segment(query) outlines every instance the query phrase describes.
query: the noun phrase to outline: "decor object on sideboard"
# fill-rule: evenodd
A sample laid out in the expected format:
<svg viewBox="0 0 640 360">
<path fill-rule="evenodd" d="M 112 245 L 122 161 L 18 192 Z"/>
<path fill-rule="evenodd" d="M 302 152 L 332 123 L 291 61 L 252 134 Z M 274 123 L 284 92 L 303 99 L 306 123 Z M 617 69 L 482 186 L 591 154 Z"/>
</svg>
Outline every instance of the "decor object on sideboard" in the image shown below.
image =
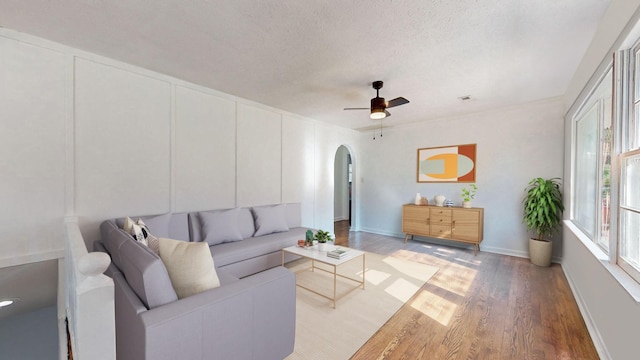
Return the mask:
<svg viewBox="0 0 640 360">
<path fill-rule="evenodd" d="M 463 187 L 461 192 L 461 196 L 463 200 L 462 207 L 466 208 L 470 208 L 472 207 L 471 200 L 474 199 L 477 190 L 477 186 L 474 182 L 472 185 L 471 183 L 467 189 L 467 187 Z"/>
<path fill-rule="evenodd" d="M 446 200 L 445 201 L 444 206 L 449 207 L 453 207 L 453 200 L 448 199 Z"/>
<path fill-rule="evenodd" d="M 443 195 L 438 195 L 434 197 L 435 201 L 435 205 L 440 207 L 444 206 L 444 201 L 445 203 L 446 197 Z"/>
<path fill-rule="evenodd" d="M 471 183 L 476 181 L 476 144 L 467 144 L 463 145 L 449 146 L 427 148 L 420 148 L 417 152 L 417 182 L 467 182 Z"/>
<path fill-rule="evenodd" d="M 559 230 L 562 219 L 563 205 L 559 178 L 544 179 L 539 177 L 530 181 L 525 190 L 526 194 L 523 200 L 523 220 L 526 225 L 528 231 L 534 230 L 537 237 L 533 237 L 529 239 L 529 245 L 530 259 L 533 264 L 540 266 L 549 266 L 551 263 L 553 244 L 550 238 L 548 241 L 545 236 L 551 237 L 554 232 Z"/>
<path fill-rule="evenodd" d="M 420 205 L 422 201 L 422 197 L 420 193 L 416 193 L 416 195 L 414 199 L 414 204 L 416 205 Z"/>
<path fill-rule="evenodd" d="M 330 236 L 329 232 L 319 229 L 316 233 L 313 239 L 318 241 L 318 250 L 321 251 L 326 251 L 326 245 L 329 240 L 331 240 L 331 236 Z"/>
</svg>

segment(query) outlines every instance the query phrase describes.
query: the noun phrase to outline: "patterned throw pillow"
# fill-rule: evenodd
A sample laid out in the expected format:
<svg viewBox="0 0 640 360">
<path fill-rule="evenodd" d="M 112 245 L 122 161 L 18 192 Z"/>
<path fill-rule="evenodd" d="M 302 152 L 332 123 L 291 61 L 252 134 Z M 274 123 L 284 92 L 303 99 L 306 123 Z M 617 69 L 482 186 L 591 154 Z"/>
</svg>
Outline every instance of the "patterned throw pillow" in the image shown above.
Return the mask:
<svg viewBox="0 0 640 360">
<path fill-rule="evenodd" d="M 151 234 L 150 233 L 147 237 L 146 242 L 147 240 L 147 245 L 155 254 L 159 255 L 159 242 L 158 238 Z"/>
<path fill-rule="evenodd" d="M 159 245 L 157 237 L 153 236 L 144 222 L 139 218 L 135 221 L 130 218 L 131 217 L 126 217 L 124 223 L 123 229 L 128 233 L 137 241 L 142 244 L 150 248 L 154 253 L 159 254 Z"/>
</svg>

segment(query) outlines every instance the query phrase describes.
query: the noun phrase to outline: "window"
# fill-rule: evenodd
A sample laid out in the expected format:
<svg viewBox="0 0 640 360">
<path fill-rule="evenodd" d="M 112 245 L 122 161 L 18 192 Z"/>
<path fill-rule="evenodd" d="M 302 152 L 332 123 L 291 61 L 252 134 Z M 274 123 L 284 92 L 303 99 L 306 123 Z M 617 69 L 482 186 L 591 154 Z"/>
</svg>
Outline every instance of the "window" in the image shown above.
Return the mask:
<svg viewBox="0 0 640 360">
<path fill-rule="evenodd" d="M 620 162 L 619 239 L 619 251 L 618 264 L 640 283 L 640 158 L 640 102 L 640 45 L 636 45 L 632 50 L 628 51 L 633 68 L 629 69 L 631 74 L 630 79 L 631 99 L 629 106 L 629 113 L 628 120 L 623 122 L 624 129 L 621 140 L 623 147 Z"/>
<path fill-rule="evenodd" d="M 574 186 L 573 221 L 587 234 L 589 238 L 601 247 L 605 253 L 609 251 L 610 204 L 611 164 L 611 154 L 613 142 L 612 117 L 612 69 L 610 65 L 605 73 L 574 118 L 575 123 L 576 137 L 574 152 Z"/>
<path fill-rule="evenodd" d="M 589 91 L 577 108 L 571 112 L 573 141 L 572 145 L 571 220 L 590 240 L 607 254 L 611 265 L 616 265 L 640 283 L 640 22 L 629 37 L 622 41 L 614 61 L 603 63 L 587 91 Z"/>
<path fill-rule="evenodd" d="M 621 185 L 620 208 L 620 255 L 619 263 L 626 271 L 638 281 L 640 281 L 640 188 L 638 185 L 640 178 L 640 150 L 626 153 L 622 156 L 621 167 Z"/>
</svg>

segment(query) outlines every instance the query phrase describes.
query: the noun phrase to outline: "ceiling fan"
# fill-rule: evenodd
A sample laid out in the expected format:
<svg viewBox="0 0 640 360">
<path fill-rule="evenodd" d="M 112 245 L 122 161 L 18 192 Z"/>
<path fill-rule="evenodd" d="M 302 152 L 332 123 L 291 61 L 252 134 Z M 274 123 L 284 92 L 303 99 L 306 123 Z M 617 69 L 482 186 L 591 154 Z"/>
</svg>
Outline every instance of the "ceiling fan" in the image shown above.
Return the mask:
<svg viewBox="0 0 640 360">
<path fill-rule="evenodd" d="M 344 108 L 344 110 L 370 110 L 370 118 L 376 120 L 382 119 L 391 115 L 386 109 L 389 108 L 409 103 L 409 100 L 402 97 L 395 98 L 387 102 L 384 98 L 379 97 L 379 91 L 383 86 L 383 81 L 373 81 L 372 86 L 376 91 L 376 97 L 371 99 L 371 104 L 370 108 Z"/>
</svg>

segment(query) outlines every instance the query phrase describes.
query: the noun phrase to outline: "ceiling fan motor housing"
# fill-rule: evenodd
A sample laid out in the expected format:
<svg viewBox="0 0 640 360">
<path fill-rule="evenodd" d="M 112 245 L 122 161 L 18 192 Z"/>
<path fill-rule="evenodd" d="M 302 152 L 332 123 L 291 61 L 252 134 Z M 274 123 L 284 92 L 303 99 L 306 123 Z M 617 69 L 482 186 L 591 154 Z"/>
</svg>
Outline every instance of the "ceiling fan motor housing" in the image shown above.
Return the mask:
<svg viewBox="0 0 640 360">
<path fill-rule="evenodd" d="M 371 99 L 371 110 L 374 111 L 372 110 L 384 111 L 386 107 L 386 103 L 384 98 L 378 97 L 376 97 Z"/>
</svg>

